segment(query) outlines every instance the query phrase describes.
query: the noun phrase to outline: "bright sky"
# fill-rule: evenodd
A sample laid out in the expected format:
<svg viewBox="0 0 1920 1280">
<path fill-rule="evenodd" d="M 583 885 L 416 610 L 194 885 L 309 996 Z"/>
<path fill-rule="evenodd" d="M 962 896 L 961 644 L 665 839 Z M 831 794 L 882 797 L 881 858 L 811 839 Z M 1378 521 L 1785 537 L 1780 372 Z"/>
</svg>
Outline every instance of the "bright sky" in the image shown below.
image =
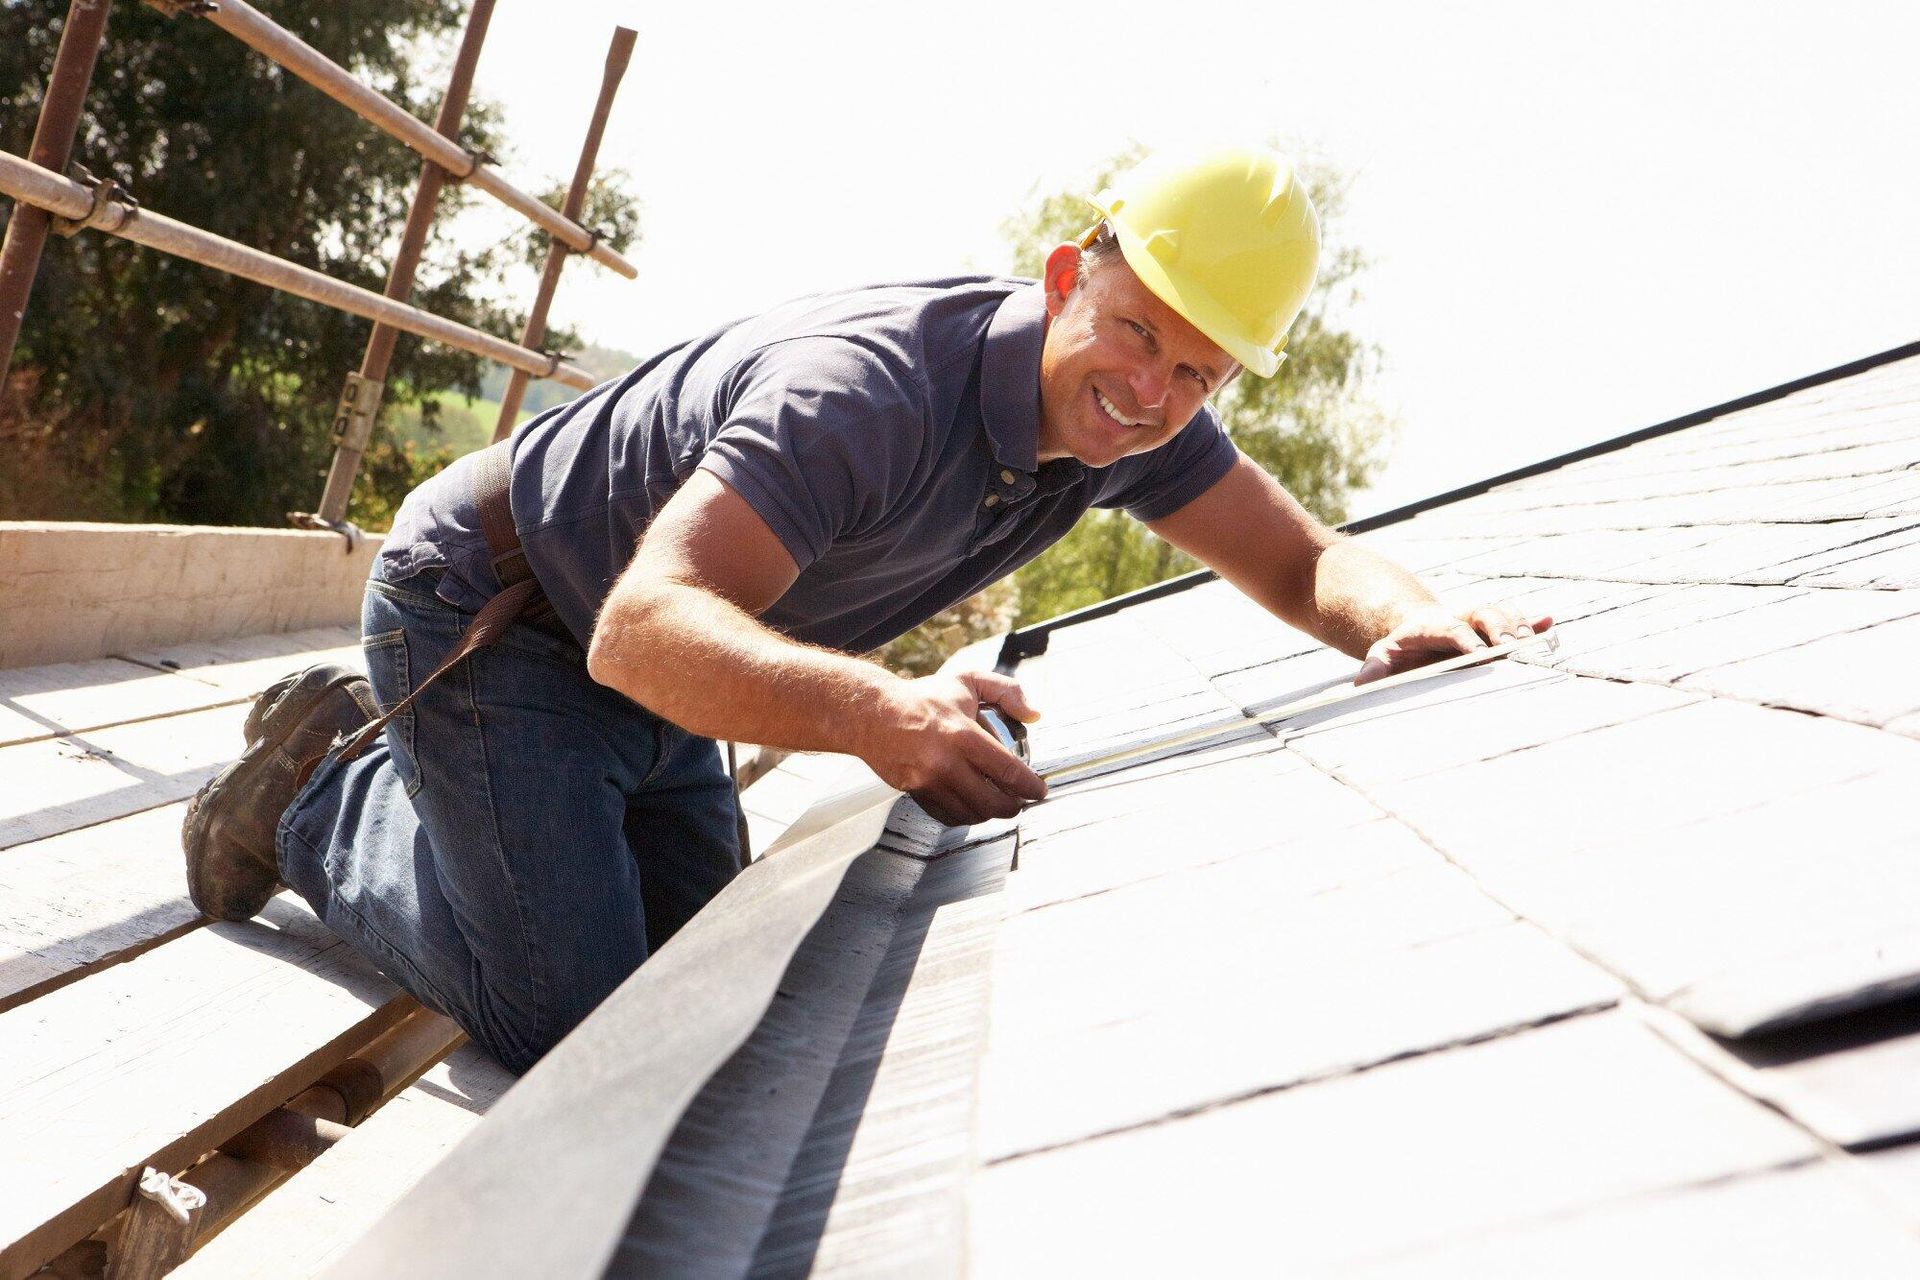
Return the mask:
<svg viewBox="0 0 1920 1280">
<path fill-rule="evenodd" d="M 645 207 L 636 283 L 576 261 L 556 301 L 555 318 L 606 344 L 641 353 L 795 294 L 886 279 L 1005 268 L 999 222 L 1036 193 L 1066 186 L 1126 143 L 1298 136 L 1355 177 L 1344 232 L 1374 259 L 1351 325 L 1386 351 L 1379 396 L 1403 422 L 1392 464 L 1353 513 L 1366 514 L 1920 337 L 1920 5 L 1853 2 L 1385 3 L 1006 3 L 640 4 L 577 0 L 562 6 L 508 2 L 496 13 L 476 87 L 506 105 L 513 178 L 562 180 L 571 172 L 614 22 L 640 31 L 601 160 L 630 170 Z"/>
</svg>

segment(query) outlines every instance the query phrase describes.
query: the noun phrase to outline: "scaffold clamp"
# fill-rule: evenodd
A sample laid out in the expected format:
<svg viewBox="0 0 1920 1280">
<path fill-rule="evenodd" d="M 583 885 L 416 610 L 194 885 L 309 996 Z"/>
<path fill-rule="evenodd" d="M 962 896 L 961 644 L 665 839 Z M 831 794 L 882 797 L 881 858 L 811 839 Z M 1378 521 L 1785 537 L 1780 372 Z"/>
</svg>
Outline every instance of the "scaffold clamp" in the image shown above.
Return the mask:
<svg viewBox="0 0 1920 1280">
<path fill-rule="evenodd" d="M 363 452 L 370 441 L 373 427 L 383 395 L 384 383 L 353 371 L 348 373 L 334 416 L 331 437 L 336 446 Z"/>
<path fill-rule="evenodd" d="M 125 216 L 114 207 L 121 204 L 137 210 L 139 202 L 115 179 L 98 177 L 76 163 L 72 168 L 72 179 L 89 188 L 90 204 L 88 212 L 80 218 L 69 218 L 56 215 L 51 218 L 50 227 L 59 236 L 70 238 L 82 230 L 95 227 L 116 228 L 124 223 Z"/>
<path fill-rule="evenodd" d="M 336 521 L 324 519 L 316 513 L 300 512 L 287 512 L 285 516 L 292 527 L 309 530 L 336 533 L 343 537 L 346 554 L 352 555 L 363 542 L 365 534 L 357 525 L 345 520 Z"/>
</svg>

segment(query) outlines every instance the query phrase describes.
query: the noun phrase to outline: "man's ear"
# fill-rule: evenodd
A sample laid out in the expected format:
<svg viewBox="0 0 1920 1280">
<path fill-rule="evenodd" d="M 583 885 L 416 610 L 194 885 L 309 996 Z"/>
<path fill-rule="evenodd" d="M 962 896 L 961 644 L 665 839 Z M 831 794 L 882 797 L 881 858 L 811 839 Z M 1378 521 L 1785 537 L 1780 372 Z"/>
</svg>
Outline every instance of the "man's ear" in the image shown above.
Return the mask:
<svg viewBox="0 0 1920 1280">
<path fill-rule="evenodd" d="M 1083 258 L 1082 252 L 1077 244 L 1063 243 L 1056 246 L 1049 254 L 1044 265 L 1043 280 L 1049 317 L 1057 317 L 1064 307 L 1068 295 L 1079 281 Z"/>
</svg>

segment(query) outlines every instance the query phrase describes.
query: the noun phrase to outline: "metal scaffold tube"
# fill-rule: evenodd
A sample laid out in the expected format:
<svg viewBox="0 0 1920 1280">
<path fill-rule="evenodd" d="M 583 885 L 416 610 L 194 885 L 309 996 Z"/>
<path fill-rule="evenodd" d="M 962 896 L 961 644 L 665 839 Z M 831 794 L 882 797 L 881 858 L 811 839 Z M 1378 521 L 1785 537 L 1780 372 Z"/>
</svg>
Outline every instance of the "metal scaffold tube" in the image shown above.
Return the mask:
<svg viewBox="0 0 1920 1280">
<path fill-rule="evenodd" d="M 294 524 L 334 528 L 344 519 L 359 466 L 370 441 L 399 331 L 391 325 L 375 324 L 359 370 L 348 377 L 334 424 L 335 451 L 315 514 L 288 513 Z M 384 295 L 405 303 L 411 296 L 415 275 L 448 173 L 431 159 L 424 163 L 412 197 L 399 249 L 390 267 Z M 457 135 L 466 109 L 474 74 L 491 18 L 495 0 L 474 0 L 433 129 L 447 139 Z M 526 373 L 515 368 L 512 377 L 525 379 Z"/>
<path fill-rule="evenodd" d="M 450 320 L 133 205 L 100 189 L 101 193 L 0 150 L 0 193 L 80 224 L 295 295 L 492 359 L 538 377 L 549 377 L 583 391 L 597 384 L 593 376 L 582 368 Z"/>
<path fill-rule="evenodd" d="M 29 150 L 30 161 L 56 172 L 65 171 L 102 39 L 109 9 L 109 0 L 72 0 Z M 0 255 L 0 401 L 5 398 L 6 378 L 52 217 L 39 207 L 18 205 L 9 221 Z"/>
<path fill-rule="evenodd" d="M 527 218 L 568 247 L 592 257 L 630 280 L 638 275 L 635 266 L 592 232 L 512 185 L 478 158 L 353 77 L 350 73 L 241 0 L 221 0 L 217 6 L 191 10 L 290 71 L 447 171 L 450 177 L 471 184 Z"/>
<path fill-rule="evenodd" d="M 638 33 L 631 29 L 617 26 L 605 60 L 601 87 L 566 198 L 564 214 L 577 220 L 584 205 L 614 97 L 627 68 Z M 557 242 L 550 246 L 536 295 L 520 337 L 522 344 L 537 345 L 545 341 L 549 308 L 569 251 Z M 495 443 L 508 437 L 520 410 L 527 379 L 518 369 L 511 376 L 505 390 L 492 439 Z"/>
</svg>

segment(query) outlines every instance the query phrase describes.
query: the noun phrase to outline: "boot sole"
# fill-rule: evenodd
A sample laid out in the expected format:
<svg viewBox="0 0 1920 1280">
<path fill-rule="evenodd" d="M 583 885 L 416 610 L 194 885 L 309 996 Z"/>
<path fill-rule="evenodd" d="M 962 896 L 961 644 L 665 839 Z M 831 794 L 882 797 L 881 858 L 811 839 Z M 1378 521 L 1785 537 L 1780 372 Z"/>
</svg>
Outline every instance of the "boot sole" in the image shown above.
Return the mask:
<svg viewBox="0 0 1920 1280">
<path fill-rule="evenodd" d="M 213 802 L 223 790 L 243 788 L 252 783 L 263 769 L 284 767 L 281 748 L 321 699 L 363 677 L 358 672 L 344 671 L 314 689 L 298 715 L 290 715 L 281 733 L 271 738 L 263 734 L 251 743 L 240 758 L 203 785 L 189 802 L 181 827 L 190 897 L 196 906 L 213 919 L 236 921 L 249 919 L 260 911 L 281 886 L 276 860 L 271 870 L 242 849 L 229 854 L 229 861 L 238 861 L 239 870 L 229 870 L 218 878 L 229 882 L 227 895 L 218 894 L 203 879 L 216 857 L 214 822 L 218 814 Z M 295 675 L 268 705 L 265 695 L 254 704 L 259 717 L 250 714 L 249 721 L 257 729 L 300 680 Z"/>
</svg>

